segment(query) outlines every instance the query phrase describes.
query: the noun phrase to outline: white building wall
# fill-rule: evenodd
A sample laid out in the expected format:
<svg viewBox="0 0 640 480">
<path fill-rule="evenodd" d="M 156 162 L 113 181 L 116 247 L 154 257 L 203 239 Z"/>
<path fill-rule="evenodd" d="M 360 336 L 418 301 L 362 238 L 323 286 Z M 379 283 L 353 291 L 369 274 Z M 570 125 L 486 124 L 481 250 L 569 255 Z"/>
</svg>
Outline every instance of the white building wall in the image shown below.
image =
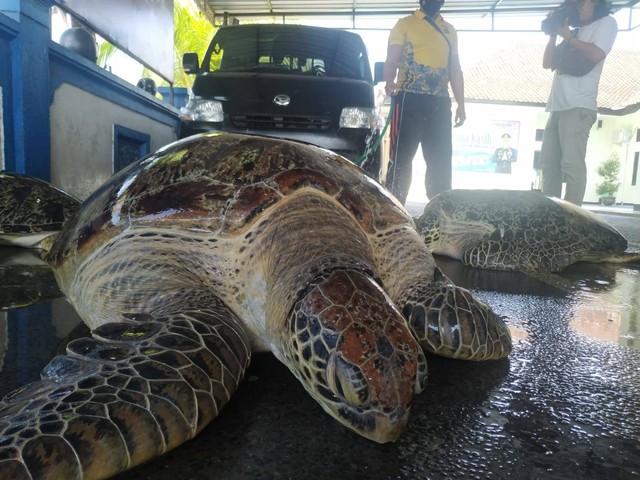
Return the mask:
<svg viewBox="0 0 640 480">
<path fill-rule="evenodd" d="M 51 184 L 81 199 L 85 198 L 110 178 L 114 173 L 114 125 L 118 125 L 150 135 L 150 151 L 152 152 L 176 139 L 175 133 L 171 127 L 85 91 L 69 84 L 64 83 L 55 91 L 53 103 L 50 108 L 51 136 Z"/>
<path fill-rule="evenodd" d="M 544 130 L 548 116 L 543 107 L 535 107 L 466 103 L 467 120 L 462 127 L 454 129 L 454 154 L 453 189 L 500 189 L 527 190 L 538 186 L 536 172 L 533 168 L 535 152 L 540 150 L 542 141 L 536 141 L 536 130 Z M 586 192 L 584 200 L 587 203 L 597 203 L 596 185 L 602 180 L 596 173 L 598 165 L 609 157 L 612 152 L 617 152 L 622 164 L 620 179 L 622 185 L 616 197 L 617 203 L 632 204 L 640 207 L 640 167 L 634 164 L 635 155 L 640 151 L 640 142 L 636 140 L 640 126 L 640 112 L 623 116 L 599 115 L 590 133 L 586 159 L 588 175 Z M 511 175 L 484 171 L 478 172 L 461 170 L 456 167 L 456 150 L 465 149 L 459 142 L 472 135 L 497 134 L 495 125 L 508 122 L 517 123 L 519 132 L 517 139 L 512 139 L 512 144 L 518 151 L 517 161 L 513 163 Z M 424 179 L 426 168 L 419 148 L 413 161 L 413 181 L 408 197 L 409 201 L 426 202 Z M 636 185 L 632 184 L 635 166 Z M 621 136 L 620 131 L 627 133 Z"/>
<path fill-rule="evenodd" d="M 536 173 L 533 167 L 535 149 L 539 149 L 540 142 L 535 142 L 535 132 L 541 108 L 537 107 L 494 105 L 467 103 L 466 108 L 467 120 L 463 126 L 454 128 L 453 134 L 454 152 L 453 189 L 499 189 L 530 190 L 536 179 Z M 495 173 L 492 166 L 491 171 L 476 171 L 465 169 L 457 164 L 457 160 L 467 154 L 476 156 L 484 154 L 485 158 L 501 143 L 500 135 L 508 130 L 511 134 L 517 130 L 517 135 L 512 135 L 511 146 L 517 149 L 517 161 L 512 163 L 511 174 Z M 426 202 L 424 179 L 426 169 L 420 147 L 413 161 L 413 181 L 408 197 L 408 201 Z M 487 139 L 487 144 L 483 146 L 468 140 L 472 138 Z M 503 128 L 502 124 L 512 126 Z"/>
<path fill-rule="evenodd" d="M 597 202 L 596 186 L 602 180 L 596 173 L 598 165 L 613 153 L 617 153 L 621 163 L 621 172 L 619 178 L 622 185 L 616 196 L 616 201 L 620 203 L 640 205 L 640 178 L 636 179 L 636 185 L 632 184 L 634 172 L 634 154 L 640 150 L 640 143 L 636 141 L 637 130 L 640 126 L 640 111 L 630 115 L 622 116 L 601 116 L 597 117 L 602 121 L 602 126 L 599 130 L 596 125 L 592 130 L 589 141 L 587 155 L 588 176 L 587 191 L 584 201 L 591 202 Z M 640 172 L 635 172 L 638 177 Z"/>
<path fill-rule="evenodd" d="M 616 196 L 616 203 L 635 204 L 640 204 L 640 177 L 634 186 L 632 182 L 634 163 L 634 152 L 640 151 L 640 144 L 635 141 L 636 131 L 640 124 L 640 113 L 636 113 L 623 116 L 599 115 L 591 130 L 587 148 L 586 162 L 587 166 L 587 184 L 584 202 L 589 203 L 598 203 L 599 197 L 596 192 L 597 185 L 603 180 L 597 173 L 598 165 L 606 160 L 613 152 L 617 153 L 622 165 L 619 179 L 622 185 Z M 619 131 L 627 132 L 625 141 L 620 141 Z M 541 128 L 543 128 L 548 114 L 544 114 L 541 118 Z"/>
</svg>

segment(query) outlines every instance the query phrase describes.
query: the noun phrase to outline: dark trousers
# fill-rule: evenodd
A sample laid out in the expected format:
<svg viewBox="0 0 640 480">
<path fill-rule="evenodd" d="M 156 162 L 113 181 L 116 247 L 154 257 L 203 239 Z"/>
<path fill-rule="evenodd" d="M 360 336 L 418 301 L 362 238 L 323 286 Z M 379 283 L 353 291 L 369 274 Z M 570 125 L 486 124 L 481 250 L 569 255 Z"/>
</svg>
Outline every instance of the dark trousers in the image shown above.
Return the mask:
<svg viewBox="0 0 640 480">
<path fill-rule="evenodd" d="M 386 177 L 385 185 L 401 203 L 405 203 L 412 179 L 412 161 L 420 144 L 427 168 L 425 179 L 426 196 L 431 199 L 436 195 L 452 188 L 452 141 L 451 100 L 447 97 L 436 97 L 432 95 L 401 92 L 394 97 L 390 136 L 390 161 Z"/>
</svg>

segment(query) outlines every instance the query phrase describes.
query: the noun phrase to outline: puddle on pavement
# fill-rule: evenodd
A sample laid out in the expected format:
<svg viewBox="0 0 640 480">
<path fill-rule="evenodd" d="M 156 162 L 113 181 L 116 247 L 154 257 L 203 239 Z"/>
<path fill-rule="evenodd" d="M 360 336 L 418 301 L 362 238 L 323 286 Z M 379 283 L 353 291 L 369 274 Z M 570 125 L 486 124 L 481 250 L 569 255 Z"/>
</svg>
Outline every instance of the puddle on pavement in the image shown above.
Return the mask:
<svg viewBox="0 0 640 480">
<path fill-rule="evenodd" d="M 502 294 L 500 301 L 509 303 L 509 295 L 530 295 L 542 297 L 565 298 L 569 300 L 571 313 L 568 322 L 575 332 L 596 340 L 610 342 L 635 350 L 640 350 L 640 269 L 617 265 L 580 263 L 568 267 L 559 276 L 567 285 L 569 290 L 565 291 L 523 274 L 514 272 L 483 271 L 466 267 L 457 261 L 442 257 L 437 257 L 437 261 L 444 273 L 458 285 L 477 291 L 498 292 Z M 527 334 L 510 324 L 515 339 Z"/>
<path fill-rule="evenodd" d="M 636 350 L 640 350 L 640 270 L 602 265 L 591 265 L 581 264 L 573 267 L 570 271 L 570 275 L 582 275 L 577 284 L 578 291 L 573 294 L 576 304 L 572 317 L 569 321 L 571 328 L 583 335 L 596 339 L 615 343 Z"/>
</svg>

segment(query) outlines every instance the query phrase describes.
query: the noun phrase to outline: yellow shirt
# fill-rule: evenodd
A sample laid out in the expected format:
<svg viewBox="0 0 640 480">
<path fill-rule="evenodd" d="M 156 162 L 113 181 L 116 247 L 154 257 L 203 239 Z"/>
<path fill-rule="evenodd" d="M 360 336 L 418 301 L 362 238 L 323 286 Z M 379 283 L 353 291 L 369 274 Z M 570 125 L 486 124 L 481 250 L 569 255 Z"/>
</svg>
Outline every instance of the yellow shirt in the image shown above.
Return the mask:
<svg viewBox="0 0 640 480">
<path fill-rule="evenodd" d="M 419 10 L 411 15 L 400 19 L 392 29 L 389 38 L 389 45 L 399 45 L 403 47 L 397 82 L 400 91 L 428 94 L 439 96 L 448 96 L 449 70 L 449 56 L 458 54 L 457 34 L 453 26 L 447 22 L 439 14 L 434 20 L 449 41 L 449 45 L 443 36 L 425 18 L 425 13 Z"/>
</svg>

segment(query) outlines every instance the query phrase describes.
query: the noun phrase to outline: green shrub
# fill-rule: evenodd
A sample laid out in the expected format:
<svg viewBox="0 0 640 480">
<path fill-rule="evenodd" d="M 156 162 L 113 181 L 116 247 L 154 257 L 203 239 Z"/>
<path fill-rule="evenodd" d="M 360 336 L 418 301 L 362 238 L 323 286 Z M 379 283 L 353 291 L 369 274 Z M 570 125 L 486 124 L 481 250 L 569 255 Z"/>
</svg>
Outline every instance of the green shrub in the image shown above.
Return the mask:
<svg viewBox="0 0 640 480">
<path fill-rule="evenodd" d="M 596 189 L 597 194 L 601 196 L 608 196 L 613 197 L 617 192 L 621 184 L 618 180 L 618 176 L 621 168 L 621 164 L 617 153 L 613 152 L 608 159 L 602 162 L 598 167 L 597 172 L 603 179 L 602 183 L 597 184 Z"/>
</svg>

